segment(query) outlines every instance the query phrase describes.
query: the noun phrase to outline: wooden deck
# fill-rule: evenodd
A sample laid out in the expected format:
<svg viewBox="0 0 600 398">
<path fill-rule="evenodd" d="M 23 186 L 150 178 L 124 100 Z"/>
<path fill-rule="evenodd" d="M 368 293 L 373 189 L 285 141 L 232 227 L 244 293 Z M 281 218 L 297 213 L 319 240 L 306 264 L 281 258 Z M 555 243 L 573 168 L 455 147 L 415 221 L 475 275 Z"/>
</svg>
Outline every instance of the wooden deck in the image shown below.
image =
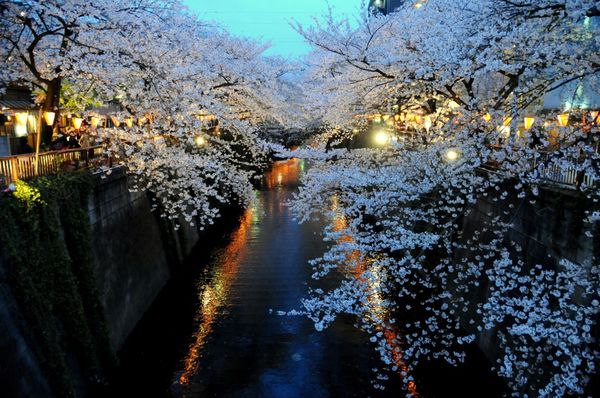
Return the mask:
<svg viewBox="0 0 600 398">
<path fill-rule="evenodd" d="M 71 163 L 79 167 L 86 167 L 92 159 L 100 158 L 102 154 L 102 150 L 100 146 L 90 147 L 40 153 L 38 159 L 38 166 L 36 171 L 36 157 L 35 153 L 0 158 L 0 186 L 6 186 L 18 179 L 25 180 L 37 176 L 41 176 L 55 174 L 61 170 L 65 164 Z"/>
</svg>

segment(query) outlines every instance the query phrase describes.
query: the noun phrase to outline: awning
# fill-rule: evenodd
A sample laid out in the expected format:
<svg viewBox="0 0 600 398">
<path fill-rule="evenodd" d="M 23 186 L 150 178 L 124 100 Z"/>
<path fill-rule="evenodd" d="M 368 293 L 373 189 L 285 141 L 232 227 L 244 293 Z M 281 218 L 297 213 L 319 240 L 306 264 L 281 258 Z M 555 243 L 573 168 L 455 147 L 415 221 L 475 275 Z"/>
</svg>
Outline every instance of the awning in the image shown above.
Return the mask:
<svg viewBox="0 0 600 398">
<path fill-rule="evenodd" d="M 22 100 L 12 100 L 0 99 L 0 110 L 10 109 L 11 110 L 30 110 L 34 108 L 34 103 L 28 101 Z"/>
</svg>

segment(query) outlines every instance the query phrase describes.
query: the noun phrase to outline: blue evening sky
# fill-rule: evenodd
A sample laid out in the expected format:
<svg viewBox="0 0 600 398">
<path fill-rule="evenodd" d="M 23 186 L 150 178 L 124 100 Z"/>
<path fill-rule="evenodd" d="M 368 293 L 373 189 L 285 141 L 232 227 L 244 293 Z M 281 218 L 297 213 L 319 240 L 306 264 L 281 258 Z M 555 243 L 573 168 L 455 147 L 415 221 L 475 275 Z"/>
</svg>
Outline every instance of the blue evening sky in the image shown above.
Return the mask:
<svg viewBox="0 0 600 398">
<path fill-rule="evenodd" d="M 304 55 L 309 51 L 308 45 L 304 43 L 302 37 L 297 34 L 289 24 L 290 20 L 294 19 L 304 24 L 311 24 L 311 16 L 322 16 L 326 12 L 328 3 L 334 7 L 336 15 L 346 14 L 352 16 L 358 15 L 361 2 L 360 0 L 301 0 L 229 0 L 225 1 L 205 0 L 183 0 L 185 4 L 202 18 L 217 21 L 235 35 L 259 38 L 271 42 L 272 48 L 268 50 L 267 54 L 297 57 Z"/>
</svg>

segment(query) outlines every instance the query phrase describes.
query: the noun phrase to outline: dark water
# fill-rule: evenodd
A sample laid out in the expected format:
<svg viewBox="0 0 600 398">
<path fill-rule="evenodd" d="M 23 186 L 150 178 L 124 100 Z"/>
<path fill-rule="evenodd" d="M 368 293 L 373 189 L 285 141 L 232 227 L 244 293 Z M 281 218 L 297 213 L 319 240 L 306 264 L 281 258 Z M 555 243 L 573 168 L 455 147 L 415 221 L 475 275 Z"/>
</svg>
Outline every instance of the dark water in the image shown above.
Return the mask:
<svg viewBox="0 0 600 398">
<path fill-rule="evenodd" d="M 381 365 L 368 336 L 354 328 L 351 319 L 339 319 L 331 328 L 319 333 L 305 317 L 278 316 L 272 311 L 299 308 L 300 299 L 305 296 L 311 272 L 307 262 L 323 253 L 326 248 L 320 234 L 323 224 L 315 222 L 298 225 L 285 203 L 297 187 L 304 168 L 303 161 L 291 160 L 276 163 L 265 179 L 264 188 L 258 192 L 255 206 L 245 212 L 231 235 L 215 231 L 202 242 L 192 256 L 192 271 L 173 280 L 161 294 L 132 335 L 120 355 L 122 366 L 119 379 L 112 391 L 111 396 L 235 397 L 404 397 L 398 375 L 392 375 L 384 392 L 372 388 L 373 369 Z M 422 371 L 411 391 L 421 397 L 475 396 L 498 397 L 496 380 L 485 371 L 487 364 L 478 356 L 475 360 L 462 369 L 454 370 L 439 364 L 432 364 Z"/>
</svg>

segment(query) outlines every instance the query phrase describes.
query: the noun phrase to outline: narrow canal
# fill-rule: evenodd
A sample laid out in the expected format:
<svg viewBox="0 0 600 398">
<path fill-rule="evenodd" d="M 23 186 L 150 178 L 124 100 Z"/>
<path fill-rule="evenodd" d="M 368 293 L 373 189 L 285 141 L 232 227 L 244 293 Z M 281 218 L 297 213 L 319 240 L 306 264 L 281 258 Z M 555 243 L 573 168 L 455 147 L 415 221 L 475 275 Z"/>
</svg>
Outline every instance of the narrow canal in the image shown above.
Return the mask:
<svg viewBox="0 0 600 398">
<path fill-rule="evenodd" d="M 276 163 L 264 179 L 263 188 L 257 191 L 256 204 L 241 216 L 232 233 L 214 230 L 192 255 L 192 272 L 174 279 L 164 290 L 129 339 L 120 356 L 122 367 L 114 396 L 207 397 L 403 397 L 398 377 L 391 377 L 384 392 L 372 388 L 373 369 L 381 366 L 378 356 L 368 341 L 369 336 L 354 328 L 352 319 L 339 319 L 331 328 L 319 333 L 305 317 L 278 316 L 275 311 L 297 309 L 301 300 L 306 294 L 311 272 L 308 261 L 323 254 L 327 246 L 321 239 L 322 223 L 314 221 L 300 225 L 295 221 L 286 204 L 299 185 L 304 166 L 303 160 L 290 160 Z M 418 383 L 410 388 L 420 396 L 447 396 L 448 391 L 465 392 L 479 392 L 481 381 L 490 381 L 488 375 L 474 382 L 467 377 L 455 377 L 454 372 L 441 366 L 431 380 L 452 380 L 426 394 L 420 392 Z M 494 388 L 488 384 L 484 391 L 489 393 Z"/>
</svg>

